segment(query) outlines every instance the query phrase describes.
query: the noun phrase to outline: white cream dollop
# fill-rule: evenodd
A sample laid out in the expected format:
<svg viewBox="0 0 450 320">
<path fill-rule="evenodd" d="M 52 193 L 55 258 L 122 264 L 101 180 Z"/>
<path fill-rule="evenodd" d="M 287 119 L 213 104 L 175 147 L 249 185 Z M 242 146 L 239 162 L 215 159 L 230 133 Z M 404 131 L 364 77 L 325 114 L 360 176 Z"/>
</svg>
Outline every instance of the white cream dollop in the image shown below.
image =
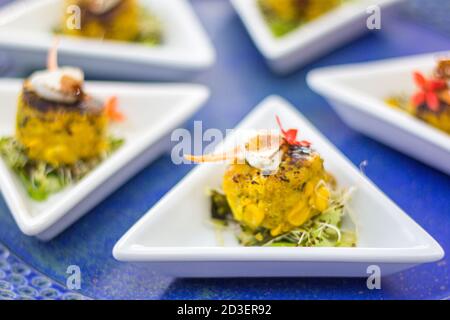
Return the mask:
<svg viewBox="0 0 450 320">
<path fill-rule="evenodd" d="M 78 83 L 81 88 L 84 80 L 84 72 L 78 68 L 68 67 L 62 67 L 52 71 L 48 70 L 39 71 L 35 72 L 30 76 L 29 81 L 32 90 L 34 90 L 37 95 L 42 98 L 51 101 L 65 103 L 72 103 L 76 102 L 79 96 L 79 92 L 75 92 L 70 90 L 65 90 L 63 80 L 63 78 L 69 78 L 72 83 Z"/>
<path fill-rule="evenodd" d="M 119 4 L 122 0 L 90 0 L 88 5 L 89 11 L 90 11 L 95 14 L 102 14 L 110 10 Z"/>
<path fill-rule="evenodd" d="M 272 174 L 277 172 L 282 159 L 282 152 L 280 148 L 282 140 L 282 137 L 278 134 L 268 131 L 262 131 L 256 135 L 248 139 L 245 148 L 245 159 L 250 166 L 261 170 L 264 175 Z"/>
<path fill-rule="evenodd" d="M 261 170 L 263 174 L 272 174 L 277 172 L 282 160 L 282 151 L 277 148 L 271 149 L 266 149 L 258 151 L 247 151 L 245 157 L 250 166 Z"/>
</svg>

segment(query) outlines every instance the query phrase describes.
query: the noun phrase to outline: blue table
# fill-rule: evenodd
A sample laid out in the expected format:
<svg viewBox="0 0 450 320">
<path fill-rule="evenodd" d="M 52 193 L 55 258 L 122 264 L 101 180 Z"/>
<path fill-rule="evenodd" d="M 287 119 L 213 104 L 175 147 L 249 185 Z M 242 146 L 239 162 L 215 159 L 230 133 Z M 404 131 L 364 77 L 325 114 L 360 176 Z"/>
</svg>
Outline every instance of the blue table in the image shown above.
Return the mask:
<svg viewBox="0 0 450 320">
<path fill-rule="evenodd" d="M 195 9 L 213 41 L 218 53 L 218 60 L 215 66 L 192 80 L 210 86 L 212 93 L 211 101 L 185 126 L 192 129 L 192 120 L 202 120 L 204 127 L 231 128 L 268 94 L 278 94 L 288 99 L 341 150 L 357 165 L 365 160 L 369 161 L 365 173 L 394 201 L 422 226 L 448 251 L 450 247 L 450 177 L 351 130 L 343 124 L 325 101 L 306 86 L 305 75 L 311 69 L 324 66 L 450 49 L 450 38 L 404 17 L 383 17 L 382 30 L 366 36 L 330 54 L 304 69 L 285 77 L 278 77 L 270 72 L 229 3 L 223 0 L 192 0 Z M 59 237 L 48 243 L 43 243 L 23 235 L 16 226 L 4 201 L 0 198 L 0 242 L 10 249 L 15 259 L 19 258 L 36 270 L 61 283 L 65 283 L 67 265 L 80 265 L 82 273 L 82 289 L 78 292 L 91 298 L 161 299 L 406 299 L 448 299 L 450 295 L 449 257 L 440 262 L 421 266 L 383 279 L 381 290 L 369 291 L 363 279 L 176 279 L 155 274 L 143 264 L 121 263 L 114 260 L 111 253 L 114 244 L 134 223 L 184 176 L 193 167 L 173 165 L 168 155 L 164 155 L 136 176 Z"/>
</svg>

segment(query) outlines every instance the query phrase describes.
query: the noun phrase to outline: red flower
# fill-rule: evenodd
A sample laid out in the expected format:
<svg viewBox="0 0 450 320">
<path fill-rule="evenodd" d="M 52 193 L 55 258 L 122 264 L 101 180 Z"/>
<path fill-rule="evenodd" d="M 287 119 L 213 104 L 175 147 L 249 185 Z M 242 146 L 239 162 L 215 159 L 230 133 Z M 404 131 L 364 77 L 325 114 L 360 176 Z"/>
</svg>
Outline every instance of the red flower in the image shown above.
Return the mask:
<svg viewBox="0 0 450 320">
<path fill-rule="evenodd" d="M 431 79 L 427 80 L 422 74 L 418 72 L 413 72 L 414 80 L 416 84 L 421 90 L 412 96 L 412 104 L 416 107 L 425 104 L 431 110 L 436 112 L 439 111 L 440 102 L 438 96 L 436 92 L 444 89 L 447 87 L 447 83 L 443 80 L 439 79 Z"/>
<path fill-rule="evenodd" d="M 308 141 L 302 140 L 304 141 L 298 141 L 296 140 L 298 131 L 297 129 L 290 129 L 286 131 L 283 128 L 280 120 L 278 116 L 276 116 L 276 120 L 284 138 L 288 144 L 293 145 L 304 147 L 310 147 L 311 143 Z"/>
<path fill-rule="evenodd" d="M 118 100 L 116 96 L 110 96 L 106 101 L 104 107 L 107 118 L 113 122 L 122 122 L 126 119 L 123 113 L 119 111 L 118 106 Z"/>
</svg>

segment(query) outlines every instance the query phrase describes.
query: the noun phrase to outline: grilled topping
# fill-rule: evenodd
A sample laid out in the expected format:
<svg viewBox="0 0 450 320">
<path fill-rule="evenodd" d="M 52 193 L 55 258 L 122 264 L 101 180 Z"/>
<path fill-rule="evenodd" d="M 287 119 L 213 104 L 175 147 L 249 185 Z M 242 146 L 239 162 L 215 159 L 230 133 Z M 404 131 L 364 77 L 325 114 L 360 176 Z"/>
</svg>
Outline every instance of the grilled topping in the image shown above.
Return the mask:
<svg viewBox="0 0 450 320">
<path fill-rule="evenodd" d="M 31 75 L 28 81 L 29 89 L 35 92 L 41 98 L 52 102 L 67 103 L 71 104 L 78 101 L 82 95 L 82 89 L 84 78 L 83 72 L 79 68 L 66 67 L 50 70 L 37 71 Z"/>
<path fill-rule="evenodd" d="M 255 168 L 260 169 L 263 174 L 270 174 L 277 171 L 280 165 L 282 158 L 283 153 L 280 148 L 281 137 L 273 135 L 265 136 L 258 136 L 254 138 L 248 143 L 246 147 L 245 158 L 249 165 Z"/>
</svg>

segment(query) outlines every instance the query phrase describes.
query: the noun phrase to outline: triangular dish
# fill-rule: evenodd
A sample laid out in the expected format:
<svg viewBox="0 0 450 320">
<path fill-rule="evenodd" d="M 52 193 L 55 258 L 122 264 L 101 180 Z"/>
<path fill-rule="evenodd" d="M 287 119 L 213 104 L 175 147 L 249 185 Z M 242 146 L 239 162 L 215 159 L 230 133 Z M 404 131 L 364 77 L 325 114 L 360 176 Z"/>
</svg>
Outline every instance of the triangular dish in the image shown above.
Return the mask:
<svg viewBox="0 0 450 320">
<path fill-rule="evenodd" d="M 414 71 L 419 71 L 429 75 L 434 67 L 438 57 L 446 56 L 450 53 L 437 53 L 356 64 L 324 68 L 311 71 L 308 75 L 308 83 L 311 88 L 326 98 L 341 117 L 349 126 L 433 167 L 450 175 L 450 139 L 449 135 L 406 113 L 390 107 L 385 101 L 389 96 L 406 93 L 410 96 L 416 91 L 412 75 Z"/>
<path fill-rule="evenodd" d="M 264 18 L 256 0 L 243 1 L 239 0 L 231 0 L 233 5 L 258 49 L 266 59 L 269 65 L 275 72 L 283 74 L 288 73 L 314 60 L 364 33 L 369 31 L 366 22 L 374 11 L 367 10 L 373 6 L 381 7 L 383 14 L 403 0 L 368 0 L 350 1 L 316 19 L 301 26 L 280 38 L 274 36 Z"/>
<path fill-rule="evenodd" d="M 131 84 L 100 82 L 87 82 L 86 91 L 96 97 L 105 99 L 113 93 L 118 97 L 121 110 L 126 116 L 126 121 L 111 128 L 116 136 L 125 139 L 125 144 L 79 182 L 62 190 L 40 203 L 30 198 L 18 177 L 6 164 L 4 160 L 0 158 L 0 187 L 13 216 L 22 232 L 31 236 L 36 236 L 42 240 L 48 240 L 54 237 L 92 208 L 170 146 L 170 132 L 182 124 L 200 108 L 209 95 L 209 90 L 200 85 L 168 84 L 159 85 Z M 2 102 L 0 124 L 0 136 L 10 136 L 14 134 L 17 98 L 22 87 L 21 80 L 3 79 L 0 82 L 0 95 Z"/>
<path fill-rule="evenodd" d="M 243 247 L 239 245 L 232 234 L 224 234 L 224 245 L 219 245 L 214 228 L 208 223 L 210 212 L 210 201 L 204 190 L 219 187 L 225 165 L 221 164 L 203 164 L 198 166 L 163 198 L 121 238 L 115 246 L 113 252 L 114 257 L 121 261 L 144 262 L 157 271 L 176 276 L 199 277 L 276 277 L 313 276 L 334 277 L 338 276 L 355 277 L 367 276 L 367 268 L 371 265 L 379 265 L 383 276 L 423 263 L 441 259 L 444 253 L 439 244 L 390 200 L 357 169 L 299 113 L 283 99 L 273 96 L 266 99 L 247 116 L 237 128 L 244 129 L 276 129 L 275 114 L 284 120 L 286 127 L 299 129 L 302 136 L 312 142 L 324 159 L 326 168 L 335 175 L 340 185 L 347 187 L 354 186 L 357 190 L 350 203 L 358 233 L 357 248 L 298 248 L 276 247 Z"/>
<path fill-rule="evenodd" d="M 141 5 L 150 9 L 162 21 L 165 39 L 163 43 L 154 47 L 142 44 L 113 41 L 103 41 L 92 39 L 60 36 L 59 56 L 61 64 L 77 66 L 83 69 L 89 76 L 118 78 L 123 79 L 178 79 L 185 78 L 212 65 L 215 59 L 215 52 L 212 45 L 189 4 L 184 0 L 167 0 L 163 1 L 145 0 L 140 0 Z M 15 61 L 15 67 L 19 72 L 42 67 L 48 50 L 52 43 L 55 36 L 53 29 L 60 23 L 63 12 L 64 1 L 56 0 L 22 0 L 3 7 L 0 11 L 0 48 L 11 56 Z"/>
</svg>

